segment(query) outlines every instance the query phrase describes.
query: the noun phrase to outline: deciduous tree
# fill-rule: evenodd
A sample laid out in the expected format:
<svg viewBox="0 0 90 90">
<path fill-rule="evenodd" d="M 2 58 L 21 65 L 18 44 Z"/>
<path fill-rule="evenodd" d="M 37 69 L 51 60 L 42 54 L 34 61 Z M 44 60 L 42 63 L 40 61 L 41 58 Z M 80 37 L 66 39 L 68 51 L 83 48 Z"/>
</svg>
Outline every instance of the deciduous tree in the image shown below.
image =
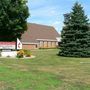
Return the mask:
<svg viewBox="0 0 90 90">
<path fill-rule="evenodd" d="M 21 36 L 24 32 L 25 31 L 27 30 L 27 19 L 29 15 L 28 8 L 26 4 L 28 2 L 25 0 L 0 0 L 0 41 L 13 41 L 17 39 L 15 38 L 20 38 Z"/>
</svg>

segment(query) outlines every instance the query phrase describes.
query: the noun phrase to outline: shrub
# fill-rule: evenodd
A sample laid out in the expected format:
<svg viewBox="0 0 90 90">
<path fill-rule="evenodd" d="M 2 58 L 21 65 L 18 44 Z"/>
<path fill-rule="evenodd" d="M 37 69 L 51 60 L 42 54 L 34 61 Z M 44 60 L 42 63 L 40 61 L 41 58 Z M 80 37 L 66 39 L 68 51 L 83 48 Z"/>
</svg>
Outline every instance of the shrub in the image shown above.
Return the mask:
<svg viewBox="0 0 90 90">
<path fill-rule="evenodd" d="M 31 57 L 31 51 L 29 50 L 24 50 L 24 55 L 27 57 Z"/>
<path fill-rule="evenodd" d="M 29 50 L 19 50 L 17 53 L 17 57 L 19 58 L 23 58 L 24 56 L 27 57 L 31 57 L 31 51 Z"/>
<path fill-rule="evenodd" d="M 24 50 L 19 50 L 17 53 L 17 57 L 19 58 L 23 58 L 24 56 Z"/>
</svg>

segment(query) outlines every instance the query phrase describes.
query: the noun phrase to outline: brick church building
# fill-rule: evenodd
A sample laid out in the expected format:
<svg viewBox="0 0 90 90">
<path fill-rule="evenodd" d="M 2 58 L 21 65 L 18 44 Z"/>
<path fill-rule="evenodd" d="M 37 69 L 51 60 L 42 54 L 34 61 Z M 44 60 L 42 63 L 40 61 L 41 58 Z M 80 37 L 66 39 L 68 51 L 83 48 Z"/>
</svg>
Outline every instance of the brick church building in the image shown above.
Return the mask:
<svg viewBox="0 0 90 90">
<path fill-rule="evenodd" d="M 22 35 L 21 40 L 23 47 L 23 49 L 29 49 L 44 48 L 54 48 L 58 47 L 58 39 L 60 39 L 60 35 L 59 34 L 55 29 L 54 27 L 50 26 L 43 25 L 31 23 L 29 24 L 28 25 L 28 30 Z"/>
</svg>

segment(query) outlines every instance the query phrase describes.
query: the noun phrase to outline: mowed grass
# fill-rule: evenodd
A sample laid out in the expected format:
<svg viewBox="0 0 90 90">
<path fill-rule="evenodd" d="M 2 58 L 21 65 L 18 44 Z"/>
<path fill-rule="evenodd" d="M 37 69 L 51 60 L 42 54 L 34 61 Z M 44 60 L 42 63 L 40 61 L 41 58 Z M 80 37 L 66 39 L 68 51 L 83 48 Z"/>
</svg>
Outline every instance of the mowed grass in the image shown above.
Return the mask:
<svg viewBox="0 0 90 90">
<path fill-rule="evenodd" d="M 36 56 L 36 58 L 30 59 L 0 59 L 0 90 L 90 90 L 90 58 L 75 58 L 63 57 L 57 56 L 57 53 L 60 51 L 57 49 L 51 49 L 47 50 L 47 49 L 45 50 L 34 50 L 33 49 L 32 54 Z"/>
</svg>

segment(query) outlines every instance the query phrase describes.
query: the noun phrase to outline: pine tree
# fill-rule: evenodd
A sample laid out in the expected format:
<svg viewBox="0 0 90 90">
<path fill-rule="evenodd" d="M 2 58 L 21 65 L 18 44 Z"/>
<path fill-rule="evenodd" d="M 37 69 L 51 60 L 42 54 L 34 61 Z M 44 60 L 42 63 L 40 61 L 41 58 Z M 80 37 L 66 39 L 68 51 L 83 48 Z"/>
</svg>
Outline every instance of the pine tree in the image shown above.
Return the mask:
<svg viewBox="0 0 90 90">
<path fill-rule="evenodd" d="M 61 42 L 61 46 L 59 54 L 62 56 L 78 57 L 90 57 L 90 36 L 89 25 L 88 21 L 89 21 L 87 17 L 84 12 L 83 7 L 77 2 L 76 2 L 73 7 L 72 10 L 72 12 L 68 14 L 65 14 L 65 20 L 64 22 L 65 26 L 63 28 L 61 35 L 62 39 Z"/>
</svg>

